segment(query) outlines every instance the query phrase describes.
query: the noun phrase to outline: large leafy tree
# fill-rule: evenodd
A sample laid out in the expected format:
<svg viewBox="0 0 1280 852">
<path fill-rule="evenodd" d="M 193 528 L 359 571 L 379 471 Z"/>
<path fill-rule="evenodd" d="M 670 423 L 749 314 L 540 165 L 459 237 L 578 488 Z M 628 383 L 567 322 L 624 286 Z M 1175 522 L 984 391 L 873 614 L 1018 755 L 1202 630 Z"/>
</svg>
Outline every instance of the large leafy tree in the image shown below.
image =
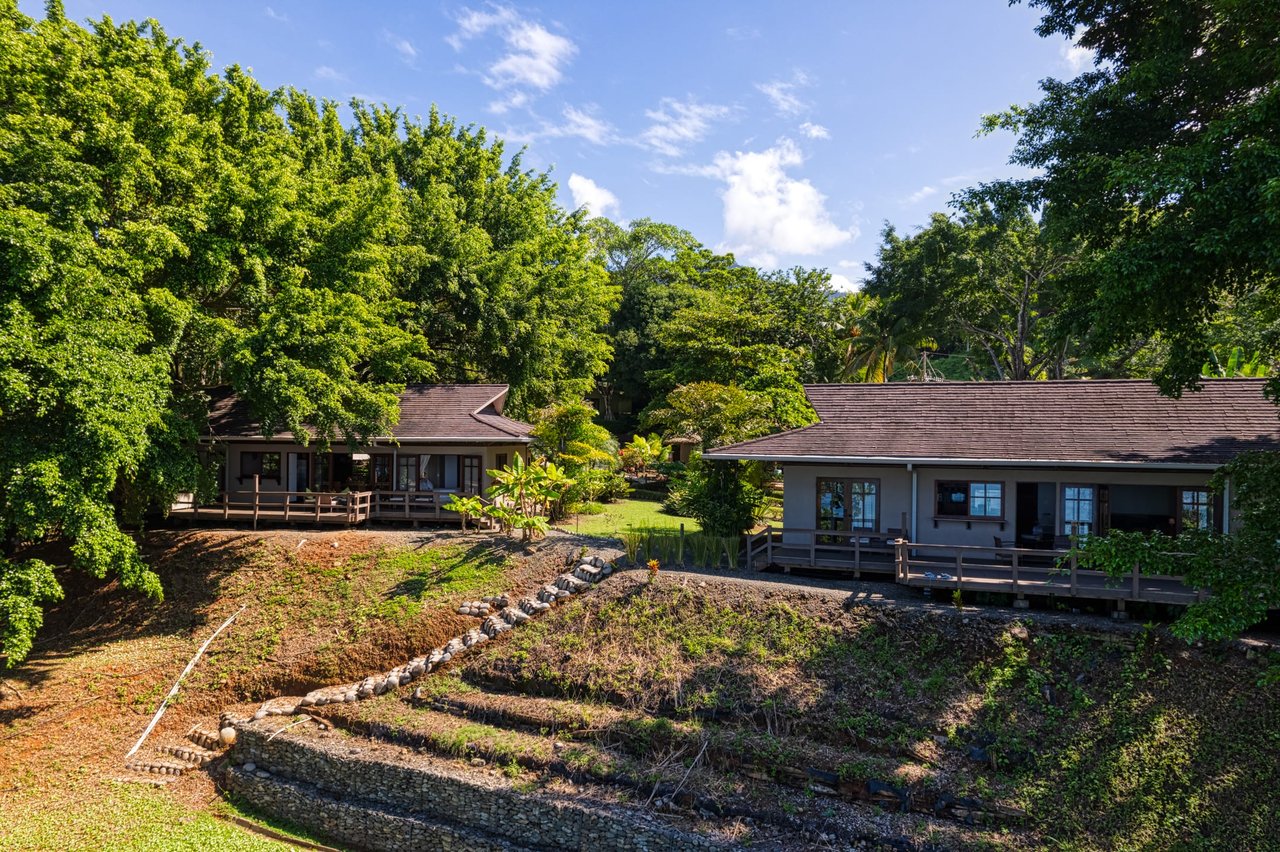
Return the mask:
<svg viewBox="0 0 1280 852">
<path fill-rule="evenodd" d="M 588 388 L 607 363 L 608 345 L 601 332 L 614 296 L 577 220 L 557 208 L 547 176 L 524 172 L 481 132 L 433 116 L 425 123 L 406 121 L 398 112 L 353 105 L 355 126 L 343 128 L 336 107 L 291 90 L 268 92 L 235 66 L 213 75 L 202 50 L 169 38 L 155 22 L 117 24 L 106 18 L 86 29 L 67 21 L 55 2 L 41 22 L 22 16 L 13 0 L 0 0 L 0 653 L 10 666 L 24 656 L 40 620 L 40 606 L 61 593 L 50 565 L 32 557 L 28 544 L 58 537 L 69 546 L 71 564 L 100 577 L 115 572 L 126 586 L 157 597 L 162 589 L 119 524 L 212 481 L 195 454 L 211 387 L 230 385 L 250 404 L 265 426 L 353 442 L 387 431 L 397 417 L 396 399 L 406 382 L 432 378 L 509 380 L 521 406 Z"/>
<path fill-rule="evenodd" d="M 1280 35 L 1280 8 L 1267 0 L 1182 0 L 1158 4 L 1136 0 L 1029 0 L 1044 12 L 1039 34 L 1067 36 L 1096 54 L 1095 66 L 1071 81 L 1045 80 L 1041 101 L 987 119 L 987 128 L 1007 128 L 1019 133 L 1013 160 L 1041 172 L 1026 185 L 1053 209 L 1055 232 L 1088 243 L 1090 259 L 1072 279 L 1071 296 L 1083 325 L 1097 330 L 1102 341 L 1117 344 L 1158 334 L 1166 343 L 1158 381 L 1170 394 L 1195 385 L 1211 346 L 1210 323 L 1223 301 L 1261 290 L 1274 295 L 1280 278 Z"/>
<path fill-rule="evenodd" d="M 998 183 L 957 197 L 955 215 L 935 213 L 926 227 L 906 238 L 886 227 L 876 263 L 868 265 L 867 293 L 881 299 L 884 307 L 873 313 L 871 326 L 897 343 L 914 344 L 913 336 L 979 355 L 981 372 L 998 379 L 1064 378 L 1072 337 L 1061 319 L 1063 279 L 1079 259 L 1078 247 L 1054 243 L 1036 211 L 1026 203 L 1018 186 Z M 872 357 L 864 357 L 868 377 L 892 375 Z M 874 334 L 866 344 L 874 345 Z"/>
</svg>

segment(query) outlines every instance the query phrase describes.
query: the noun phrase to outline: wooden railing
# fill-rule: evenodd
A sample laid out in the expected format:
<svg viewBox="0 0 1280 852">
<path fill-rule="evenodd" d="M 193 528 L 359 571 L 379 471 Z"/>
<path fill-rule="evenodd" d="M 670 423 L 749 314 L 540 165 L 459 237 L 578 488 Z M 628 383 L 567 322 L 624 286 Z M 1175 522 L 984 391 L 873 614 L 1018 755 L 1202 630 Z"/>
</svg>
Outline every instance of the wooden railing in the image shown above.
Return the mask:
<svg viewBox="0 0 1280 852">
<path fill-rule="evenodd" d="M 454 496 L 463 497 L 480 496 L 464 492 L 445 490 L 427 491 L 383 491 L 373 492 L 373 512 L 375 518 L 391 520 L 397 519 L 410 520 L 458 520 L 460 515 L 448 505 Z M 491 521 L 487 518 L 471 518 L 478 525 L 490 525 Z M 490 505 L 491 501 L 481 495 L 480 499 L 483 505 Z"/>
<path fill-rule="evenodd" d="M 784 569 L 823 569 L 853 572 L 855 576 L 866 570 L 889 571 L 897 583 L 916 587 L 1011 593 L 1021 598 L 1031 595 L 1184 604 L 1207 598 L 1208 591 L 1187 586 L 1182 576 L 1145 573 L 1137 563 L 1122 579 L 1098 570 L 1081 568 L 1073 551 L 1004 547 L 928 544 L 863 532 L 767 527 L 746 537 L 745 555 L 747 567 L 775 565 Z"/>
<path fill-rule="evenodd" d="M 377 491 L 309 492 L 255 490 L 251 491 L 223 493 L 216 501 L 200 503 L 194 500 L 174 505 L 171 515 L 199 520 L 250 521 L 255 525 L 261 520 L 295 523 L 332 523 L 359 524 L 371 519 L 422 521 L 459 521 L 461 516 L 448 506 L 453 496 L 476 496 L 450 490 L 422 491 Z M 469 519 L 481 528 L 493 526 L 488 517 Z M 491 501 L 481 496 L 481 503 L 488 505 Z"/>
<path fill-rule="evenodd" d="M 260 519 L 267 519 L 300 522 L 306 521 L 357 524 L 369 519 L 373 492 L 321 492 L 255 491 L 223 493 L 217 501 L 202 503 L 193 500 L 189 508 L 190 517 L 194 519 L 251 520 L 256 524 Z M 181 514 L 186 514 L 188 510 L 180 509 Z"/>
<path fill-rule="evenodd" d="M 894 552 L 893 543 L 886 535 L 861 531 L 837 531 L 786 527 L 779 530 L 767 525 L 762 531 L 746 536 L 746 565 L 753 566 L 762 558 L 766 565 L 782 559 L 787 566 L 853 568 L 856 572 L 868 567 L 889 570 Z"/>
<path fill-rule="evenodd" d="M 1182 576 L 1144 573 L 1138 563 L 1121 579 L 1102 571 L 1080 568 L 1075 554 L 1069 550 L 1057 550 L 928 544 L 899 540 L 894 543 L 895 557 L 895 580 L 901 584 L 921 587 L 1006 592 L 1018 595 L 1064 595 L 1072 597 L 1185 604 L 1206 598 L 1208 591 L 1187 586 Z"/>
</svg>

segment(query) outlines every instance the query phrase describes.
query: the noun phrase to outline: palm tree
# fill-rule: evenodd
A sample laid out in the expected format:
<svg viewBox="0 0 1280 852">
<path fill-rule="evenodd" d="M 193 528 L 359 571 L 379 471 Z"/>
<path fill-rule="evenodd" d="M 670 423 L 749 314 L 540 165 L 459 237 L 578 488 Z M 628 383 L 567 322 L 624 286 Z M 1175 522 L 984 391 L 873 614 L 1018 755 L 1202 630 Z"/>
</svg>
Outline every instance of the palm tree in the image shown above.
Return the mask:
<svg viewBox="0 0 1280 852">
<path fill-rule="evenodd" d="M 891 379 L 899 365 L 908 363 L 910 371 L 918 368 L 920 350 L 934 350 L 937 346 L 936 341 L 915 327 L 907 316 L 894 313 L 891 308 L 873 299 L 868 299 L 869 304 L 845 327 L 848 337 L 844 350 L 842 380 L 857 382 L 885 382 Z"/>
</svg>

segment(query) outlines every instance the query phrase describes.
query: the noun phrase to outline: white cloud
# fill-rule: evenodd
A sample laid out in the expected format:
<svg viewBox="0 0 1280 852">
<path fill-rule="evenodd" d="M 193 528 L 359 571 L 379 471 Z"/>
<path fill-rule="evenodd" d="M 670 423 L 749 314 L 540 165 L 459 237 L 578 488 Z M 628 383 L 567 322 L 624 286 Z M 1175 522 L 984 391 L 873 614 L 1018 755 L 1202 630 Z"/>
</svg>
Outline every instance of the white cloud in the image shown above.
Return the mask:
<svg viewBox="0 0 1280 852">
<path fill-rule="evenodd" d="M 597 184 L 593 180 L 573 172 L 568 179 L 568 186 L 572 195 L 575 208 L 586 207 L 593 216 L 608 216 L 612 210 L 615 215 L 620 209 L 620 202 L 616 195 Z"/>
<path fill-rule="evenodd" d="M 1086 66 L 1093 63 L 1095 56 L 1094 52 L 1088 48 L 1083 47 L 1072 40 L 1060 46 L 1060 56 L 1065 66 L 1074 74 L 1080 74 Z"/>
<path fill-rule="evenodd" d="M 594 114 L 594 107 L 579 108 L 569 105 L 562 110 L 563 123 L 557 124 L 545 122 L 537 129 L 517 128 L 508 128 L 502 133 L 503 139 L 520 144 L 530 144 L 540 139 L 553 138 L 576 137 L 595 145 L 608 145 L 618 141 L 618 135 L 613 125 Z M 496 105 L 490 104 L 491 109 Z"/>
<path fill-rule="evenodd" d="M 858 261 L 843 259 L 837 262 L 837 267 L 844 269 L 848 269 L 861 268 L 862 264 Z"/>
<path fill-rule="evenodd" d="M 645 116 L 653 122 L 640 136 L 641 143 L 665 156 L 677 156 L 689 145 L 705 138 L 712 122 L 728 116 L 730 112 L 728 107 L 709 104 L 699 104 L 692 97 L 685 101 L 669 98 L 662 99 L 658 110 L 647 110 Z"/>
<path fill-rule="evenodd" d="M 555 135 L 580 137 L 595 145 L 605 145 L 612 141 L 615 137 L 613 126 L 589 113 L 571 106 L 566 106 L 562 113 L 565 120 L 564 124 L 555 129 Z"/>
<path fill-rule="evenodd" d="M 843 292 L 852 292 L 860 289 L 860 284 L 852 280 L 843 274 L 833 273 L 830 277 L 832 286 L 837 290 Z"/>
<path fill-rule="evenodd" d="M 821 125 L 806 121 L 800 125 L 800 129 L 803 134 L 809 138 L 816 139 L 830 139 L 831 134 L 827 128 Z"/>
<path fill-rule="evenodd" d="M 347 76 L 330 66 L 323 65 L 318 67 L 313 71 L 315 78 L 337 82 L 344 82 L 348 80 Z"/>
<path fill-rule="evenodd" d="M 418 52 L 414 45 L 408 39 L 384 29 L 383 34 L 383 39 L 395 49 L 399 53 L 402 60 L 407 64 L 413 67 L 418 56 Z"/>
<path fill-rule="evenodd" d="M 528 105 L 531 99 L 530 89 L 545 93 L 563 81 L 564 69 L 578 50 L 573 41 L 567 37 L 550 31 L 541 24 L 524 18 L 513 8 L 506 6 L 493 6 L 486 10 L 467 9 L 457 17 L 458 31 L 445 39 L 457 51 L 462 51 L 468 41 L 496 32 L 502 40 L 506 51 L 489 63 L 481 77 L 488 86 L 505 94 L 502 98 L 491 103 L 490 109 L 498 113 Z"/>
<path fill-rule="evenodd" d="M 756 84 L 756 88 L 768 97 L 776 110 L 783 115 L 797 115 L 803 112 L 808 108 L 808 104 L 797 96 L 796 91 L 807 85 L 809 81 L 808 77 L 802 72 L 796 72 L 790 82 L 779 80 Z"/>
<path fill-rule="evenodd" d="M 489 67 L 490 84 L 496 88 L 523 85 L 547 91 L 560 82 L 563 76 L 562 67 L 577 51 L 576 45 L 567 38 L 550 32 L 538 24 L 523 22 L 508 30 L 505 39 L 510 51 Z"/>
<path fill-rule="evenodd" d="M 286 23 L 290 20 L 287 15 L 276 11 L 270 6 L 266 6 L 263 13 L 269 18 L 279 22 Z"/>
<path fill-rule="evenodd" d="M 924 186 L 901 201 L 902 204 L 907 205 L 915 204 L 937 193 L 938 189 L 932 186 Z"/>
<path fill-rule="evenodd" d="M 803 164 L 803 155 L 793 141 L 784 138 L 772 147 L 760 152 L 720 152 L 714 159 L 710 172 L 727 184 L 722 192 L 726 248 L 762 265 L 775 265 L 777 254 L 808 255 L 823 252 L 856 238 L 859 232 L 855 225 L 843 229 L 833 222 L 826 208 L 826 197 L 807 180 L 789 177 L 787 169 Z"/>
</svg>

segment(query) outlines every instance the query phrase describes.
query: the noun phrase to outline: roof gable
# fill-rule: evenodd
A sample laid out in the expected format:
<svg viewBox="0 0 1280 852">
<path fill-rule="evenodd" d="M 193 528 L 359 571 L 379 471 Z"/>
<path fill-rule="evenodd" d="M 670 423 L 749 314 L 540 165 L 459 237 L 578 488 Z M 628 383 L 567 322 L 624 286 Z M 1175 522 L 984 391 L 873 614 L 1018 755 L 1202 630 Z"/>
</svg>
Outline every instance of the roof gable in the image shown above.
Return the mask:
<svg viewBox="0 0 1280 852">
<path fill-rule="evenodd" d="M 1263 396 L 1263 379 L 1206 379 L 1203 390 L 1185 393 L 1179 400 L 1165 397 L 1147 380 L 1077 380 L 1026 382 L 944 382 L 806 386 L 806 393 L 820 419 L 820 424 L 716 449 L 707 456 L 783 460 L 808 458 L 838 460 L 941 460 L 1001 463 L 1165 464 L 1217 466 L 1248 449 L 1280 450 L 1280 410 Z"/>
</svg>

